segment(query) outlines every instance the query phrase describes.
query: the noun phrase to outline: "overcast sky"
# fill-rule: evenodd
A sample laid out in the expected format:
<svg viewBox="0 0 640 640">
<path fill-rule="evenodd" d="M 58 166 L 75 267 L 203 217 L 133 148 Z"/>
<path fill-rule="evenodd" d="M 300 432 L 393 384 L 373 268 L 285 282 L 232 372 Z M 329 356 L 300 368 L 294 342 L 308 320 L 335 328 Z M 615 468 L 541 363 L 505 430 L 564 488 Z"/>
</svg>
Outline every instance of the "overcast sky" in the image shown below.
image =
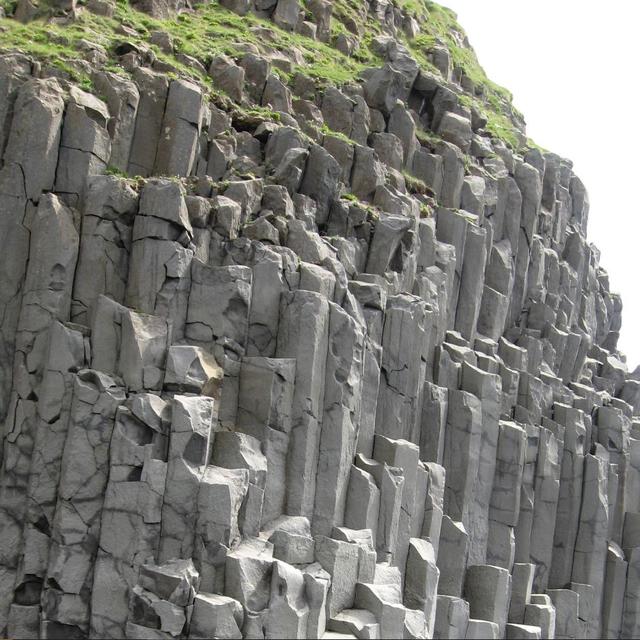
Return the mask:
<svg viewBox="0 0 640 640">
<path fill-rule="evenodd" d="M 441 0 L 442 4 L 454 10 L 488 76 L 512 91 L 515 105 L 525 115 L 528 135 L 542 146 L 574 161 L 574 170 L 588 188 L 591 205 L 588 238 L 601 249 L 601 264 L 609 273 L 612 290 L 621 294 L 624 306 L 620 348 L 626 353 L 630 370 L 640 363 L 640 197 L 636 196 L 640 183 L 640 141 L 638 91 L 640 54 L 640 3 L 633 0 L 609 0 L 605 2 L 585 0 Z"/>
</svg>

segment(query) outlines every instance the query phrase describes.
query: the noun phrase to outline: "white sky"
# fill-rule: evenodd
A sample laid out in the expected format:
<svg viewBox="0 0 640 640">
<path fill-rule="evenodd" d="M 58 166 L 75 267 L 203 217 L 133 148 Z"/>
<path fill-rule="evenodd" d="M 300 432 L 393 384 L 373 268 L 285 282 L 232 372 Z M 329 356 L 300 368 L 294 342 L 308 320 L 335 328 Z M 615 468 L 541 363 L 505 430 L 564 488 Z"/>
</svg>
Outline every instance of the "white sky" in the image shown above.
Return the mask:
<svg viewBox="0 0 640 640">
<path fill-rule="evenodd" d="M 588 238 L 601 249 L 601 265 L 608 271 L 612 290 L 621 294 L 624 306 L 620 348 L 626 353 L 630 370 L 640 363 L 640 203 L 635 191 L 640 185 L 640 130 L 639 125 L 640 3 L 635 0 L 479 0 L 441 0 L 442 4 L 454 10 L 488 76 L 513 92 L 515 105 L 525 115 L 528 135 L 542 146 L 574 162 L 574 170 L 587 186 L 591 203 Z"/>
</svg>

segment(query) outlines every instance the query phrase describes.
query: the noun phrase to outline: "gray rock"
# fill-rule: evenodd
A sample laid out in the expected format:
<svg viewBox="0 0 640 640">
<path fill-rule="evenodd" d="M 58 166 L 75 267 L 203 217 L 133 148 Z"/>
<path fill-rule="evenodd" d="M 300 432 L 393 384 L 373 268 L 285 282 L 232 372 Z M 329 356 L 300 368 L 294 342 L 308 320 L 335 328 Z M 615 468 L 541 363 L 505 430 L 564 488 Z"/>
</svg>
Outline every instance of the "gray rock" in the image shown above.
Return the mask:
<svg viewBox="0 0 640 640">
<path fill-rule="evenodd" d="M 475 396 L 463 391 L 450 390 L 448 400 L 447 427 L 445 439 L 443 458 L 443 465 L 446 471 L 445 502 L 445 512 L 463 522 L 467 520 L 471 494 L 478 470 L 479 462 L 475 454 L 480 448 L 480 428 L 482 412 L 480 401 Z"/>
<path fill-rule="evenodd" d="M 239 63 L 245 72 L 245 87 L 249 96 L 253 102 L 261 104 L 262 97 L 267 79 L 270 73 L 271 67 L 269 60 L 264 57 L 248 52 L 240 59 Z"/>
<path fill-rule="evenodd" d="M 192 616 L 190 622 L 189 638 L 194 640 L 214 637 L 238 639 L 242 638 L 241 630 L 244 622 L 244 610 L 239 602 L 225 596 L 202 592 L 195 596 Z"/>
<path fill-rule="evenodd" d="M 327 0 L 311 0 L 309 7 L 313 17 L 313 21 L 317 27 L 317 39 L 323 42 L 328 42 L 330 37 L 330 33 L 332 10 L 332 3 Z"/>
<path fill-rule="evenodd" d="M 354 114 L 354 102 L 347 96 L 339 90 L 334 87 L 330 86 L 325 91 L 322 98 L 322 112 L 326 125 L 333 131 L 349 137 L 352 133 Z"/>
<path fill-rule="evenodd" d="M 442 142 L 437 145 L 436 154 L 442 157 L 442 168 L 443 174 L 441 192 L 441 202 L 445 207 L 458 208 L 461 200 L 461 192 L 464 176 L 464 167 L 460 150 L 450 143 Z"/>
<path fill-rule="evenodd" d="M 314 199 L 317 204 L 317 222 L 321 223 L 326 221 L 331 203 L 336 194 L 342 170 L 337 161 L 324 149 L 317 145 L 313 145 L 310 150 L 299 192 Z"/>
<path fill-rule="evenodd" d="M 403 101 L 408 96 L 411 76 L 408 78 L 398 69 L 394 65 L 387 63 L 384 67 L 377 69 L 369 75 L 364 85 L 364 96 L 369 106 L 380 111 L 385 115 L 389 115 L 395 106 L 398 100 Z"/>
<path fill-rule="evenodd" d="M 136 115 L 135 126 L 129 157 L 129 162 L 127 172 L 132 175 L 149 176 L 152 172 L 155 162 L 157 148 L 162 132 L 162 124 L 169 85 L 165 76 L 153 72 L 140 66 L 134 72 L 133 79 L 138 88 L 140 99 Z"/>
<path fill-rule="evenodd" d="M 300 10 L 299 0 L 278 0 L 275 11 L 272 16 L 272 20 L 280 27 L 287 31 L 294 31 L 298 23 Z"/>
<path fill-rule="evenodd" d="M 326 300 L 316 293 L 297 291 L 282 296 L 281 318 L 278 336 L 277 356 L 283 358 L 296 358 L 297 362 L 291 419 L 291 450 L 297 452 L 290 457 L 287 472 L 287 509 L 289 513 L 308 516 L 312 513 L 316 487 L 318 446 L 323 410 L 322 402 L 326 365 L 326 356 L 329 322 L 329 308 Z"/>
<path fill-rule="evenodd" d="M 468 603 L 461 598 L 445 595 L 438 595 L 434 635 L 442 638 L 459 639 L 466 638 L 468 629 L 470 625 Z"/>
<path fill-rule="evenodd" d="M 351 179 L 353 193 L 361 199 L 365 200 L 370 198 L 375 192 L 378 186 L 384 184 L 385 172 L 373 149 L 356 145 L 355 150 L 354 161 Z"/>
<path fill-rule="evenodd" d="M 551 603 L 551 599 L 545 595 L 532 596 L 532 600 L 531 604 L 527 605 L 525 611 L 525 624 L 541 628 L 541 637 L 547 637 L 555 633 L 556 617 L 556 612 L 554 607 Z M 544 604 L 541 600 L 545 600 Z"/>
<path fill-rule="evenodd" d="M 244 541 L 226 556 L 224 589 L 226 595 L 240 602 L 247 611 L 260 611 L 266 608 L 269 603 L 273 568 L 272 544 L 255 538 Z"/>
<path fill-rule="evenodd" d="M 162 134 L 158 146 L 154 170 L 156 174 L 185 176 L 190 174 L 194 164 L 196 151 L 196 146 L 200 132 L 200 126 L 202 115 L 202 92 L 195 84 L 180 80 L 175 80 L 170 83 L 162 126 Z"/>
<path fill-rule="evenodd" d="M 396 170 L 401 170 L 404 164 L 403 155 L 403 148 L 402 143 L 396 135 L 389 133 L 374 133 L 371 137 L 371 145 L 378 156 L 381 162 Z"/>
<path fill-rule="evenodd" d="M 170 347 L 167 353 L 166 372 L 164 382 L 166 388 L 183 392 L 193 392 L 205 395 L 218 396 L 219 388 L 222 382 L 223 371 L 217 363 L 214 357 L 204 351 L 200 348 L 187 345 L 175 345 Z"/>
<path fill-rule="evenodd" d="M 213 59 L 209 68 L 208 72 L 214 83 L 217 87 L 223 91 L 234 101 L 241 102 L 243 97 L 245 74 L 244 68 L 235 64 L 229 57 L 220 54 Z M 240 10 L 235 12 L 243 14 Z"/>
<path fill-rule="evenodd" d="M 205 475 L 215 415 L 214 399 L 182 396 L 176 396 L 173 401 L 171 432 L 167 469 L 167 482 L 162 509 L 162 532 L 158 555 L 161 563 L 176 558 L 189 558 L 193 556 L 199 498 L 198 491 L 200 483 Z"/>
<path fill-rule="evenodd" d="M 354 145 L 340 137 L 331 135 L 325 135 L 323 142 L 323 146 L 337 161 L 340 164 L 342 171 L 340 178 L 343 183 L 349 184 L 351 178 L 354 156 Z"/>
<path fill-rule="evenodd" d="M 436 200 L 439 200 L 441 192 L 443 186 L 444 176 L 443 160 L 441 156 L 428 153 L 425 148 L 421 147 L 414 153 L 411 170 L 412 174 L 425 183 L 431 190 Z"/>
<path fill-rule="evenodd" d="M 18 53 L 11 53 L 0 56 L 0 76 L 2 79 L 2 95 L 0 98 L 0 122 L 2 122 L 3 128 L 2 134 L 0 134 L 0 148 L 4 149 L 8 137 L 11 121 L 13 114 L 13 109 L 19 87 L 31 76 L 31 60 L 22 54 Z"/>
<path fill-rule="evenodd" d="M 404 166 L 411 167 L 413 163 L 413 157 L 419 145 L 416 136 L 416 125 L 412 115 L 401 102 L 398 102 L 390 113 L 388 128 L 389 133 L 395 134 L 402 141 Z"/>
<path fill-rule="evenodd" d="M 440 572 L 436 565 L 433 547 L 429 541 L 413 538 L 410 542 L 406 568 L 406 576 L 403 599 L 406 607 L 423 611 L 427 622 L 428 634 L 433 635 L 437 605 L 437 591 Z"/>
<path fill-rule="evenodd" d="M 419 420 L 418 401 L 424 380 L 421 362 L 422 350 L 424 346 L 425 334 L 428 329 L 425 303 L 417 297 L 402 294 L 388 299 L 382 342 L 383 350 L 382 354 L 380 387 L 376 415 L 376 432 L 391 438 L 408 438 Z M 398 340 L 401 334 L 409 339 Z"/>
<path fill-rule="evenodd" d="M 249 12 L 251 5 L 250 0 L 222 0 L 221 5 L 222 6 L 240 15 L 245 15 Z"/>
<path fill-rule="evenodd" d="M 291 92 L 285 84 L 273 73 L 268 76 L 262 97 L 262 105 L 268 107 L 277 112 L 282 112 L 288 114 L 292 113 L 292 96 Z"/>
<path fill-rule="evenodd" d="M 263 180 L 259 178 L 255 179 L 234 181 L 229 182 L 224 190 L 224 197 L 234 201 L 240 204 L 242 213 L 241 222 L 246 222 L 249 217 L 257 213 L 260 209 L 263 191 Z"/>
<path fill-rule="evenodd" d="M 470 148 L 472 133 L 470 121 L 455 113 L 449 112 L 445 112 L 442 116 L 440 120 L 437 132 L 443 139 L 454 144 L 460 148 L 463 152 L 467 153 Z"/>
<path fill-rule="evenodd" d="M 470 615 L 476 618 L 490 621 L 498 624 L 498 637 L 502 637 L 507 621 L 508 610 L 511 593 L 511 577 L 506 569 L 484 565 L 470 566 L 466 573 L 464 592 L 469 604 Z"/>
<path fill-rule="evenodd" d="M 210 267 L 194 260 L 191 273 L 192 284 L 189 296 L 186 320 L 185 335 L 189 338 L 209 345 L 213 342 L 224 337 L 240 347 L 246 345 L 248 326 L 248 316 L 251 297 L 251 285 L 252 273 L 248 267 L 233 266 L 227 267 Z M 214 307 L 208 303 L 213 298 L 219 302 Z"/>
<path fill-rule="evenodd" d="M 305 589 L 304 574 L 299 570 L 283 562 L 276 560 L 273 565 L 272 592 L 266 624 L 266 632 L 269 637 L 306 638 L 309 609 L 305 601 Z"/>
<path fill-rule="evenodd" d="M 485 131 L 488 119 L 473 104 L 489 100 L 439 41 L 426 53 L 441 76 L 420 69 L 410 50 L 419 45 L 419 19 L 387 0 L 377 0 L 338 16 L 345 29 L 332 27 L 329 0 L 230 0 L 215 10 L 247 14 L 253 42 L 236 43 L 237 62 L 215 51 L 210 71 L 219 106 L 136 39 L 125 24 L 116 53 L 132 80 L 105 71 L 91 74 L 99 98 L 80 90 L 65 72 L 18 53 L 0 56 L 0 469 L 0 635 L 20 637 L 293 637 L 636 637 L 639 623 L 640 372 L 630 372 L 619 345 L 622 301 L 613 293 L 598 250 L 586 240 L 589 199 L 569 160 L 525 146 L 524 124 L 516 112 L 509 114 L 520 144 L 515 150 Z M 314 78 L 296 71 L 310 51 L 266 51 L 282 30 L 335 46 L 339 55 L 358 56 L 358 42 L 367 41 L 379 62 L 350 84 L 320 90 Z M 149 42 L 201 76 L 203 63 L 175 49 L 169 33 L 150 31 Z M 165 18 L 184 9 L 173 0 L 144 0 L 135 7 Z M 80 42 L 87 69 L 108 59 L 103 46 Z M 16 19 L 32 19 L 36 6 L 25 0 L 16 9 Z M 113 7 L 90 1 L 88 10 L 109 16 Z"/>
<path fill-rule="evenodd" d="M 122 171 L 127 171 L 130 151 L 132 146 L 137 112 L 140 101 L 140 93 L 135 83 L 111 72 L 102 71 L 94 73 L 92 77 L 97 89 L 103 96 L 108 107 L 111 118 L 107 126 L 111 139 L 111 152 L 109 160 L 110 165 Z"/>
<path fill-rule="evenodd" d="M 331 304 L 329 316 L 328 345 L 324 391 L 324 410 L 320 437 L 313 524 L 314 534 L 327 535 L 335 525 L 340 525 L 344 520 L 350 471 L 356 447 L 356 439 L 360 424 L 360 403 L 363 367 L 364 328 L 337 305 Z"/>
<path fill-rule="evenodd" d="M 332 619 L 341 611 L 352 607 L 354 603 L 356 584 L 358 577 L 359 550 L 357 546 L 346 542 L 341 542 L 319 535 L 316 539 L 316 558 L 319 563 L 331 577 L 331 586 L 329 590 L 327 602 L 327 613 Z"/>
<path fill-rule="evenodd" d="M 110 155 L 110 140 L 107 130 L 109 115 L 106 104 L 89 94 L 72 87 L 70 98 L 66 109 L 61 138 L 55 187 L 70 205 L 76 205 L 81 197 L 85 181 L 90 174 L 103 173 Z"/>
<path fill-rule="evenodd" d="M 71 315 L 75 322 L 88 325 L 92 323 L 95 306 L 98 296 L 103 294 L 120 303 L 124 301 L 128 275 L 133 219 L 138 203 L 138 194 L 124 181 L 112 176 L 94 176 L 87 182 L 83 204 L 83 221 L 80 242 L 80 251 L 74 285 L 72 309 Z"/>
</svg>

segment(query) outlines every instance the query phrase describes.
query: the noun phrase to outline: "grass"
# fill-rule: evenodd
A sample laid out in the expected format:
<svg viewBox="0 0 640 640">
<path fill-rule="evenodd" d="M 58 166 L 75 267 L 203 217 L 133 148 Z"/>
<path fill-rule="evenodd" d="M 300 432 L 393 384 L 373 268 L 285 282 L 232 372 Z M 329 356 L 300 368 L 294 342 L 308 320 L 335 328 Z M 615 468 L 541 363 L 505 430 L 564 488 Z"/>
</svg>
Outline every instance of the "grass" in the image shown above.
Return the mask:
<svg viewBox="0 0 640 640">
<path fill-rule="evenodd" d="M 79 49 L 79 40 L 87 40 L 103 47 L 110 57 L 107 69 L 120 73 L 126 73 L 118 65 L 113 51 L 120 42 L 127 41 L 139 47 L 151 49 L 158 60 L 173 68 L 177 75 L 188 77 L 206 87 L 215 101 L 226 99 L 213 85 L 207 74 L 187 64 L 177 56 L 184 54 L 196 59 L 207 69 L 214 56 L 222 54 L 238 58 L 248 43 L 267 54 L 287 56 L 295 48 L 300 52 L 303 62 L 286 71 L 272 66 L 284 82 L 290 82 L 298 71 L 315 80 L 318 86 L 328 83 L 340 85 L 356 81 L 363 69 L 383 63 L 372 48 L 372 40 L 382 32 L 381 24 L 372 16 L 361 10 L 362 5 L 354 0 L 333 0 L 332 40 L 342 34 L 358 34 L 358 45 L 352 56 L 345 56 L 331 45 L 280 29 L 273 22 L 251 15 L 239 16 L 220 6 L 218 1 L 200 5 L 195 11 L 181 13 L 169 19 L 159 20 L 132 8 L 126 0 L 117 0 L 113 18 L 95 15 L 81 8 L 76 20 L 63 24 L 46 22 L 43 18 L 24 25 L 10 19 L 0 19 L 0 51 L 19 50 L 56 68 L 87 90 L 91 90 L 90 74 Z M 486 116 L 488 132 L 515 150 L 521 143 L 516 124 L 522 117 L 513 107 L 510 93 L 487 78 L 474 53 L 466 44 L 466 38 L 453 12 L 428 0 L 394 0 L 398 6 L 421 23 L 421 33 L 411 40 L 399 32 L 399 36 L 424 69 L 438 73 L 429 58 L 430 50 L 439 43 L 448 47 L 454 67 L 459 69 L 474 83 L 475 95 L 460 94 L 461 103 L 469 107 L 473 106 Z M 148 42 L 151 33 L 158 29 L 171 35 L 175 51 L 168 54 Z M 0 0 L 8 15 L 15 9 L 15 0 Z M 117 31 L 120 24 L 135 30 L 131 36 Z M 46 0 L 39 0 L 44 10 Z"/>
<path fill-rule="evenodd" d="M 125 172 L 112 165 L 109 165 L 106 170 L 106 174 L 109 175 L 122 178 L 127 178 L 128 174 Z"/>
<path fill-rule="evenodd" d="M 331 129 L 328 125 L 324 124 L 320 127 L 320 131 L 323 135 L 332 137 L 340 140 L 348 144 L 352 145 L 356 144 L 355 141 L 348 136 L 341 132 L 335 131 Z"/>
<path fill-rule="evenodd" d="M 285 55 L 295 46 L 301 53 L 305 63 L 294 68 L 320 81 L 341 85 L 354 80 L 365 67 L 381 63 L 372 54 L 349 57 L 327 44 L 284 31 L 271 22 L 251 15 L 241 17 L 222 7 L 216 2 L 201 6 L 194 12 L 180 14 L 172 19 L 158 20 L 134 9 L 124 0 L 118 0 L 113 18 L 95 15 L 83 9 L 75 21 L 62 25 L 38 19 L 25 26 L 11 19 L 0 19 L 0 51 L 22 51 L 58 68 L 75 81 L 89 80 L 87 72 L 82 67 L 78 44 L 82 38 L 103 46 L 111 54 L 118 43 L 125 41 L 151 49 L 159 60 L 170 65 L 180 73 L 206 85 L 212 84 L 207 76 L 178 59 L 176 54 L 185 54 L 199 61 L 207 68 L 214 56 L 221 54 L 237 57 L 241 55 L 243 45 L 252 44 L 266 52 Z M 163 53 L 157 46 L 148 44 L 149 35 L 156 30 L 167 31 L 173 40 L 175 54 Z M 136 35 L 123 35 L 117 31 L 119 24 L 135 29 Z M 288 74 L 274 67 L 274 71 L 289 81 Z M 12 12 L 14 3 L 4 0 L 5 8 Z M 110 66 L 117 67 L 115 60 Z"/>
<path fill-rule="evenodd" d="M 415 15 L 421 21 L 421 33 L 412 39 L 401 36 L 405 44 L 422 67 L 438 75 L 439 71 L 431 63 L 429 53 L 438 43 L 448 49 L 454 69 L 461 71 L 474 84 L 474 96 L 460 92 L 459 99 L 461 104 L 469 108 L 474 107 L 487 118 L 486 130 L 494 137 L 503 141 L 514 150 L 520 146 L 520 137 L 515 122 L 522 120 L 522 116 L 513 106 L 510 92 L 490 80 L 479 63 L 475 53 L 466 43 L 466 36 L 453 11 L 428 0 L 397 0 L 399 5 Z"/>
<path fill-rule="evenodd" d="M 433 208 L 430 206 L 426 204 L 421 204 L 420 207 L 420 218 L 422 219 L 429 218 L 433 217 Z"/>
<path fill-rule="evenodd" d="M 433 150 L 438 143 L 443 139 L 436 133 L 430 130 L 421 128 L 417 128 L 416 132 L 416 136 L 419 142 L 424 146 L 432 150 Z"/>
<path fill-rule="evenodd" d="M 409 192 L 415 194 L 433 196 L 434 194 L 431 188 L 428 187 L 424 181 L 414 176 L 407 171 L 403 171 L 403 175 L 405 180 L 406 187 Z"/>
</svg>

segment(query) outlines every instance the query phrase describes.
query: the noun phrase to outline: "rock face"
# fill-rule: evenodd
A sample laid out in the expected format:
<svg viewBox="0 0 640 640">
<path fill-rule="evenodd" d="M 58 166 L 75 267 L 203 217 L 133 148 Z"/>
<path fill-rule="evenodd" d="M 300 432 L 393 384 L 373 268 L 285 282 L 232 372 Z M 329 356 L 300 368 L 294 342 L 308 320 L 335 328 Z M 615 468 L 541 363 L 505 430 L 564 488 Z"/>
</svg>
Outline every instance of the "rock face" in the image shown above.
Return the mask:
<svg viewBox="0 0 640 640">
<path fill-rule="evenodd" d="M 379 22 L 374 45 L 383 63 L 352 85 L 319 88 L 307 77 L 286 86 L 270 67 L 287 68 L 288 58 L 262 58 L 250 45 L 239 60 L 220 54 L 209 61 L 209 75 L 232 102 L 212 103 L 200 84 L 143 64 L 144 57 L 128 50 L 131 79 L 109 72 L 95 73 L 96 97 L 18 54 L 0 55 L 0 636 L 31 638 L 631 638 L 640 635 L 640 374 L 629 372 L 617 345 L 621 321 L 621 299 L 610 291 L 597 249 L 585 239 L 589 200 L 569 161 L 535 149 L 511 149 L 485 131 L 486 119 L 467 106 L 473 89 L 441 45 L 430 52 L 439 77 L 422 68 L 398 35 L 418 36 L 421 21 L 389 1 L 358 3 L 358 16 Z M 217 10 L 256 14 L 266 25 L 352 51 L 355 35 L 331 39 L 332 3 L 325 0 L 225 0 Z M 140 3 L 155 15 L 170 15 L 181 2 Z M 155 40 L 170 49 L 170 36 L 156 32 Z"/>
</svg>

